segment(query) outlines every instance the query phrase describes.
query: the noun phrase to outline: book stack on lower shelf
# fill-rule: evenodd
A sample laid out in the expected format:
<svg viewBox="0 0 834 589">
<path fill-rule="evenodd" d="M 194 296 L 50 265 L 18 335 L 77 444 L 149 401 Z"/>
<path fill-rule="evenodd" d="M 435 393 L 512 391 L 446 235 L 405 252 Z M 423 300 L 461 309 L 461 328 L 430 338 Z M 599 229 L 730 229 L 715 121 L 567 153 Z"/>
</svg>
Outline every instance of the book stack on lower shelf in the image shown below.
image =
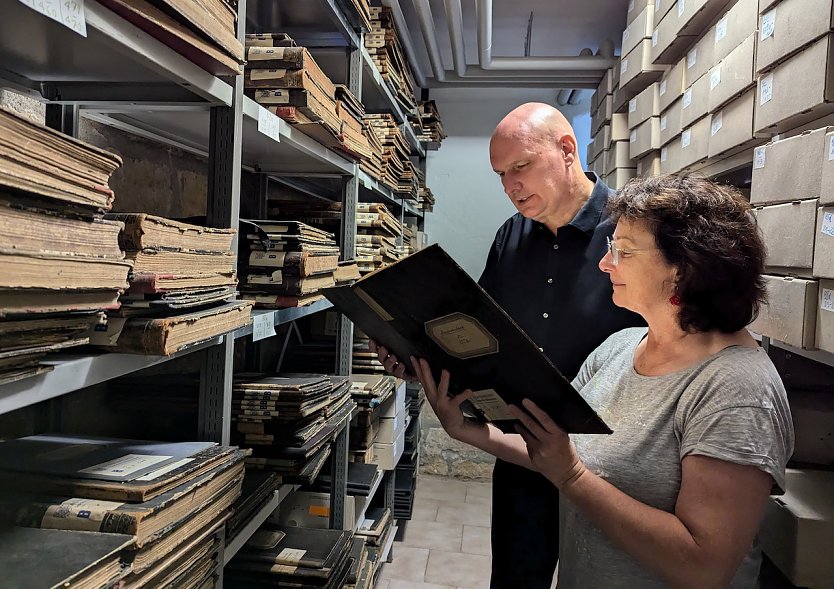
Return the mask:
<svg viewBox="0 0 834 589">
<path fill-rule="evenodd" d="M 401 45 L 390 8 L 384 7 L 370 7 L 371 21 L 371 30 L 365 37 L 365 46 L 382 76 L 394 94 L 395 99 L 405 111 L 411 111 L 415 109 L 417 103 L 415 95 L 416 84 Z"/>
<path fill-rule="evenodd" d="M 350 460 L 354 462 L 375 464 L 384 470 L 393 470 L 403 450 L 406 426 L 408 415 L 405 406 L 405 382 L 390 376 L 366 375 L 353 374 L 351 378 L 352 395 L 360 407 L 352 422 L 350 442 Z"/>
<path fill-rule="evenodd" d="M 352 531 L 313 529 L 290 526 L 274 526 L 266 523 L 256 532 L 256 536 L 230 561 L 224 573 L 224 585 L 234 588 L 281 587 L 316 587 L 324 589 L 340 589 L 344 587 L 352 561 L 350 557 L 353 544 Z"/>
<path fill-rule="evenodd" d="M 241 244 L 244 249 L 241 257 L 242 273 L 246 277 L 241 287 L 242 296 L 260 308 L 283 308 L 305 306 L 322 299 L 321 289 L 335 286 L 334 274 L 339 269 L 339 250 L 334 234 L 297 221 L 242 221 L 241 226 L 247 240 Z"/>
<path fill-rule="evenodd" d="M 403 454 L 395 469 L 395 485 L 394 516 L 399 520 L 407 520 L 411 518 L 413 511 L 416 486 L 419 468 L 419 450 L 421 431 L 419 417 L 414 417 L 413 413 L 409 408 L 409 413 L 412 417 L 411 422 L 406 430 Z"/>
<path fill-rule="evenodd" d="M 246 451 L 204 442 L 163 443 L 70 436 L 32 436 L 0 444 L 0 514 L 3 520 L 19 527 L 79 531 L 51 541 L 64 543 L 63 551 L 77 556 L 101 535 L 124 534 L 131 542 L 120 544 L 118 577 L 91 586 L 108 586 L 117 579 L 124 588 L 159 586 L 200 587 L 213 577 L 218 567 L 219 532 L 228 516 L 228 510 L 240 494 Z M 57 568 L 65 559 L 44 559 L 40 563 L 45 573 Z M 101 576 L 112 570 L 112 557 L 100 560 Z M 34 553 L 50 550 L 49 545 L 29 544 L 23 548 Z M 96 552 L 90 551 L 89 558 L 96 558 Z"/>
<path fill-rule="evenodd" d="M 121 223 L 103 219 L 103 213 L 111 208 L 115 196 L 108 185 L 111 174 L 121 165 L 121 159 L 115 155 L 28 120 L 7 110 L 0 109 L 0 319 L 0 384 L 52 370 L 38 362 L 49 352 L 88 343 L 88 331 L 103 322 L 102 310 L 116 308 L 119 294 L 126 288 L 130 265 L 117 243 Z"/>
<path fill-rule="evenodd" d="M 397 244 L 397 238 L 402 230 L 402 225 L 388 210 L 383 204 L 357 203 L 357 234 L 356 259 L 360 272 L 364 274 L 385 267 L 398 260 L 401 256 Z"/>
<path fill-rule="evenodd" d="M 254 455 L 247 459 L 247 467 L 274 471 L 282 476 L 284 482 L 312 483 L 318 475 L 330 453 L 330 444 L 349 418 L 354 405 L 349 394 L 349 384 L 346 378 L 326 375 L 304 376 L 268 376 L 260 374 L 237 374 L 233 390 L 232 414 L 235 426 L 235 439 L 240 445 L 252 448 Z"/>
<path fill-rule="evenodd" d="M 403 198 L 416 201 L 418 197 L 417 171 L 409 157 L 410 149 L 393 116 L 387 112 L 378 114 L 367 114 L 365 119 L 383 147 L 383 167 L 380 181 Z"/>
<path fill-rule="evenodd" d="M 249 322 L 252 303 L 237 300 L 235 267 L 237 258 L 231 249 L 235 229 L 218 229 L 189 224 L 142 213 L 124 213 L 111 216 L 125 225 L 120 237 L 120 243 L 133 265 L 129 290 L 120 298 L 121 308 L 110 312 L 106 327 L 95 331 L 91 337 L 91 343 L 113 351 L 157 355 L 169 355 L 245 325 Z"/>
<path fill-rule="evenodd" d="M 272 500 L 274 494 L 282 485 L 282 479 L 276 472 L 262 470 L 250 469 L 245 472 L 240 496 L 232 506 L 232 514 L 226 525 L 226 535 L 227 541 L 233 540 L 264 506 Z"/>
</svg>

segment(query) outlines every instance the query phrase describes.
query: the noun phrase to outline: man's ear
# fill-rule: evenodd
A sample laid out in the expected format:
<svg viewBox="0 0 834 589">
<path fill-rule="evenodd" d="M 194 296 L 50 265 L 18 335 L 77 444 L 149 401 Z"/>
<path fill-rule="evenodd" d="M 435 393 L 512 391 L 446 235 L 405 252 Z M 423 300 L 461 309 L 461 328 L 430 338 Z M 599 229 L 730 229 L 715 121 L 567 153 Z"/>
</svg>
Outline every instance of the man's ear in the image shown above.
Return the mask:
<svg viewBox="0 0 834 589">
<path fill-rule="evenodd" d="M 561 149 L 567 166 L 572 166 L 577 159 L 577 146 L 576 141 L 573 136 L 566 134 L 561 138 Z"/>
</svg>

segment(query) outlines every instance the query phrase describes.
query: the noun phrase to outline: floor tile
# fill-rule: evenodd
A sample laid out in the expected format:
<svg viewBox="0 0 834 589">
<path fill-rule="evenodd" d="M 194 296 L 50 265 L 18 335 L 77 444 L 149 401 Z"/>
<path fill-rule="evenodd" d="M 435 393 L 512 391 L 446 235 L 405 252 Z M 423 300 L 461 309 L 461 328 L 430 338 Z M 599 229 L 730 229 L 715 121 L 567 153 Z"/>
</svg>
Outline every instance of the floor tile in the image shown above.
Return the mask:
<svg viewBox="0 0 834 589">
<path fill-rule="evenodd" d="M 416 492 L 416 495 L 424 499 L 435 499 L 443 501 L 456 502 L 454 501 L 464 502 L 466 497 L 466 483 L 454 479 L 429 475 L 421 475 L 418 480 Z"/>
<path fill-rule="evenodd" d="M 437 521 L 452 524 L 464 524 L 482 526 L 491 526 L 491 509 L 489 505 L 474 503 L 465 504 L 455 503 L 441 502 L 438 510 Z"/>
<path fill-rule="evenodd" d="M 402 541 L 404 545 L 419 548 L 425 548 L 455 553 L 461 551 L 463 528 L 462 524 L 453 524 L 441 522 L 410 521 L 406 525 Z"/>
<path fill-rule="evenodd" d="M 424 581 L 426 568 L 430 550 L 421 548 L 416 548 L 397 543 L 393 548 L 393 561 L 384 565 L 380 574 L 382 579 L 394 579 L 420 582 Z"/>
<path fill-rule="evenodd" d="M 437 512 L 440 505 L 440 501 L 436 499 L 426 499 L 419 495 L 419 492 L 415 494 L 413 511 L 411 521 L 428 521 L 432 522 L 436 521 Z"/>
<path fill-rule="evenodd" d="M 374 585 L 374 589 L 389 589 L 389 585 L 390 581 L 389 579 L 379 577 L 377 581 Z"/>
<path fill-rule="evenodd" d="M 428 582 L 446 584 L 468 589 L 483 589 L 489 586 L 491 559 L 487 556 L 464 554 L 453 554 L 432 550 L 429 556 L 425 579 Z"/>
<path fill-rule="evenodd" d="M 487 527 L 464 525 L 463 529 L 462 546 L 461 551 L 465 553 L 478 555 L 491 556 L 491 548 L 490 539 L 491 529 Z"/>
<path fill-rule="evenodd" d="M 465 502 L 468 503 L 487 505 L 491 506 L 492 500 L 492 487 L 491 483 L 473 482 L 466 482 L 466 495 Z"/>
<path fill-rule="evenodd" d="M 394 580 L 390 580 L 387 589 L 455 589 L 453 586 L 433 584 L 429 583 L 417 582 Z"/>
</svg>

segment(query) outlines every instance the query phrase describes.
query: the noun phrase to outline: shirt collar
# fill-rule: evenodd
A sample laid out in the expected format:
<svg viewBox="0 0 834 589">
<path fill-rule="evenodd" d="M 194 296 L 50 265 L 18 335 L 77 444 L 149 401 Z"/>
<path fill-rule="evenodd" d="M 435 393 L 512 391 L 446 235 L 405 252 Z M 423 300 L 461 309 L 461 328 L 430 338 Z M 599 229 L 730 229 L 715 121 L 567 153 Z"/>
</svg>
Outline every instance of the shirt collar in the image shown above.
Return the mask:
<svg viewBox="0 0 834 589">
<path fill-rule="evenodd" d="M 609 195 L 612 191 L 603 181 L 602 179 L 593 172 L 585 172 L 588 179 L 594 182 L 594 187 L 590 196 L 569 224 L 579 229 L 589 235 L 593 234 L 597 226 L 600 222 Z"/>
</svg>

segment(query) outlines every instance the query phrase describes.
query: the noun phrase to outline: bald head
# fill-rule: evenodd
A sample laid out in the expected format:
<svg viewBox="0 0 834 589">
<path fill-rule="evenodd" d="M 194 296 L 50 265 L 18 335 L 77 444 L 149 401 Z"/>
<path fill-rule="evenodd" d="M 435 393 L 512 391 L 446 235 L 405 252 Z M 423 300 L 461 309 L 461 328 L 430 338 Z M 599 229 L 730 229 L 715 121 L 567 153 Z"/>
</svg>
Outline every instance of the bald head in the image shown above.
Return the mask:
<svg viewBox="0 0 834 589">
<path fill-rule="evenodd" d="M 531 102 L 517 107 L 503 118 L 494 131 L 492 139 L 510 139 L 518 141 L 540 141 L 548 139 L 556 142 L 566 135 L 576 138 L 569 122 L 559 110 L 545 103 Z"/>
</svg>

